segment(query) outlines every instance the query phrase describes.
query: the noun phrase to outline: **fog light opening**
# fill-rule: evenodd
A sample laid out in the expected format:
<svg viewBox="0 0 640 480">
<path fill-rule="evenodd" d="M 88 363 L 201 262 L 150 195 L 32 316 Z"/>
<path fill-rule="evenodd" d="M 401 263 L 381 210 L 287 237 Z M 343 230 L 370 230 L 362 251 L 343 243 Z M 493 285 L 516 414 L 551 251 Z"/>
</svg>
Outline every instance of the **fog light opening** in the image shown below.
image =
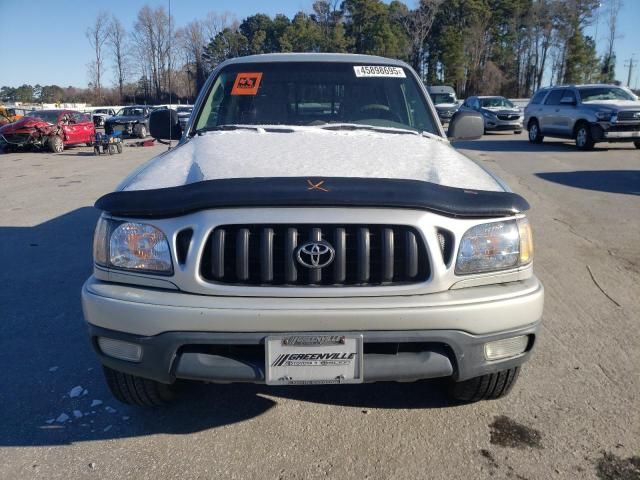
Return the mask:
<svg viewBox="0 0 640 480">
<path fill-rule="evenodd" d="M 140 345 L 119 340 L 103 337 L 98 337 L 97 343 L 101 351 L 106 355 L 114 358 L 131 362 L 140 362 L 142 355 L 142 348 Z"/>
<path fill-rule="evenodd" d="M 529 340 L 527 335 L 521 335 L 523 336 L 512 337 L 486 343 L 484 347 L 485 357 L 486 359 L 491 361 L 504 359 L 517 356 L 525 352 L 527 348 Z"/>
</svg>

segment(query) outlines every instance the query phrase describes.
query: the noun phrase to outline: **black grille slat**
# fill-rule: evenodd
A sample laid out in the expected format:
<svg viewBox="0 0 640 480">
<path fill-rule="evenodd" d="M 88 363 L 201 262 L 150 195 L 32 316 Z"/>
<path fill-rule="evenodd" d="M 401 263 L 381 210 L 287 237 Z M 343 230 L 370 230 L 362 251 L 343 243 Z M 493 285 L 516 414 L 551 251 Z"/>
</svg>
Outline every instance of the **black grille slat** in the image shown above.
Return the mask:
<svg viewBox="0 0 640 480">
<path fill-rule="evenodd" d="M 412 280 L 418 273 L 419 266 L 418 263 L 418 246 L 416 236 L 413 232 L 407 230 L 405 238 L 406 245 L 405 246 L 405 271 L 407 276 Z"/>
<path fill-rule="evenodd" d="M 368 228 L 359 228 L 357 236 L 358 253 L 357 276 L 358 283 L 368 283 L 370 278 L 370 259 L 371 243 L 370 232 Z"/>
<path fill-rule="evenodd" d="M 398 225 L 328 224 L 251 224 L 247 225 L 222 225 L 214 229 L 207 239 L 201 259 L 200 273 L 205 280 L 217 283 L 262 286 L 303 286 L 316 287 L 400 285 L 427 281 L 430 274 L 429 255 L 423 238 L 414 227 Z M 334 248 L 334 260 L 323 268 L 309 268 L 300 264 L 297 258 L 297 250 L 304 242 L 321 241 L 329 243 Z M 303 260 L 309 262 L 309 255 L 302 254 Z M 439 245 L 434 245 L 436 251 L 440 250 Z"/>
<path fill-rule="evenodd" d="M 266 228 L 262 230 L 261 245 L 261 252 L 260 256 L 261 264 L 261 281 L 264 283 L 272 282 L 274 273 L 273 270 L 273 256 L 274 230 L 271 228 Z"/>
<path fill-rule="evenodd" d="M 226 233 L 225 229 L 217 229 L 213 234 L 211 238 L 212 248 L 212 273 L 214 278 L 219 279 L 224 278 L 225 266 L 225 241 Z"/>
<path fill-rule="evenodd" d="M 297 247 L 298 235 L 298 230 L 295 228 L 287 228 L 286 233 L 284 253 L 285 282 L 289 284 L 296 283 L 298 276 L 295 255 L 295 251 Z"/>
<path fill-rule="evenodd" d="M 344 228 L 336 228 L 333 244 L 335 251 L 335 256 L 333 270 L 333 280 L 335 284 L 341 284 L 345 282 L 346 278 L 346 232 Z"/>
<path fill-rule="evenodd" d="M 638 111 L 624 111 L 624 110 L 618 112 L 617 117 L 618 121 L 640 121 L 640 118 L 634 116 L 637 114 L 640 114 L 640 110 Z"/>
<path fill-rule="evenodd" d="M 236 239 L 236 274 L 239 280 L 246 281 L 249 279 L 249 241 L 250 231 L 246 228 L 242 228 L 237 232 Z"/>
<path fill-rule="evenodd" d="M 384 228 L 382 231 L 382 282 L 390 282 L 393 280 L 394 272 L 394 231 L 390 228 Z"/>
</svg>

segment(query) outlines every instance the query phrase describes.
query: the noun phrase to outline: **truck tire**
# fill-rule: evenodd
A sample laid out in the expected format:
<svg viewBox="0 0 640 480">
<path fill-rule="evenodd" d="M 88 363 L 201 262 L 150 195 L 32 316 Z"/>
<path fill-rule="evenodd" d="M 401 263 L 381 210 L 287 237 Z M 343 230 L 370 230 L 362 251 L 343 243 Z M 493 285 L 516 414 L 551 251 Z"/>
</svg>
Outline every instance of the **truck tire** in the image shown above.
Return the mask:
<svg viewBox="0 0 640 480">
<path fill-rule="evenodd" d="M 449 397 L 456 401 L 468 403 L 483 400 L 497 399 L 507 395 L 510 391 L 517 380 L 519 373 L 520 367 L 515 367 L 510 369 L 497 372 L 476 377 L 460 382 L 452 382 L 449 391 Z"/>
<path fill-rule="evenodd" d="M 640 149 L 640 141 L 635 141 L 634 144 L 637 149 Z"/>
<path fill-rule="evenodd" d="M 166 405 L 172 401 L 175 395 L 170 385 L 132 375 L 117 371 L 103 365 L 103 370 L 107 385 L 115 398 L 121 402 L 126 404 L 143 407 L 154 407 Z"/>
<path fill-rule="evenodd" d="M 581 122 L 576 127 L 574 136 L 577 147 L 581 150 L 589 150 L 593 149 L 595 143 L 592 137 L 590 129 L 588 124 Z"/>
<path fill-rule="evenodd" d="M 59 153 L 63 152 L 64 148 L 64 146 L 63 139 L 58 135 L 54 135 L 48 138 L 48 145 L 51 152 L 55 153 Z"/>
<path fill-rule="evenodd" d="M 528 127 L 528 137 L 530 142 L 538 144 L 543 142 L 544 137 L 541 133 L 538 122 L 538 121 L 534 119 L 529 122 Z"/>
<path fill-rule="evenodd" d="M 137 136 L 142 139 L 146 138 L 147 134 L 147 129 L 145 125 L 143 124 L 139 124 L 137 130 Z"/>
</svg>

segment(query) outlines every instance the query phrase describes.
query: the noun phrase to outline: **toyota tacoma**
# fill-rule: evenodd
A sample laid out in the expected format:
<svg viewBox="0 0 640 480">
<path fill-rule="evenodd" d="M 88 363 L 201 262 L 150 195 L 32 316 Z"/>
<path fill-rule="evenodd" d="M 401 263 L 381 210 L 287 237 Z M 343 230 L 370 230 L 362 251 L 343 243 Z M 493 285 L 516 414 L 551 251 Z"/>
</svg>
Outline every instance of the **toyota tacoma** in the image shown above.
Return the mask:
<svg viewBox="0 0 640 480">
<path fill-rule="evenodd" d="M 533 246 L 526 201 L 488 171 L 452 148 L 449 139 L 479 138 L 484 122 L 476 112 L 457 112 L 445 133 L 425 88 L 414 71 L 403 62 L 372 56 L 337 54 L 270 54 L 231 59 L 219 65 L 203 87 L 184 132 L 174 109 L 157 110 L 150 117 L 151 135 L 163 139 L 180 139 L 177 146 L 136 169 L 115 191 L 97 200 L 96 207 L 102 211 L 93 240 L 94 270 L 82 289 L 82 302 L 91 342 L 103 366 L 107 384 L 117 400 L 149 407 L 170 401 L 181 379 L 216 383 L 247 382 L 280 385 L 344 384 L 448 378 L 450 396 L 462 402 L 499 398 L 509 392 L 536 342 L 543 309 L 543 287 L 532 272 Z"/>
</svg>

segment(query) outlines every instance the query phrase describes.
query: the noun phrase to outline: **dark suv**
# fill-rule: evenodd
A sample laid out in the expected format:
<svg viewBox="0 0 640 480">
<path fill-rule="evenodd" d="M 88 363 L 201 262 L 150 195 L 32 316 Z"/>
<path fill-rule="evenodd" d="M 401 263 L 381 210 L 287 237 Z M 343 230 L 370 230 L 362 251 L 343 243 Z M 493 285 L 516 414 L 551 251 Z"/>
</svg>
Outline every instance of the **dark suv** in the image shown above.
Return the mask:
<svg viewBox="0 0 640 480">
<path fill-rule="evenodd" d="M 640 100 L 628 89 L 612 85 L 571 85 L 543 88 L 537 92 L 525 109 L 524 124 L 527 128 L 530 142 L 540 144 L 545 136 L 575 139 L 576 146 L 583 150 L 589 150 L 598 142 L 633 142 L 636 148 L 640 148 Z"/>
</svg>

